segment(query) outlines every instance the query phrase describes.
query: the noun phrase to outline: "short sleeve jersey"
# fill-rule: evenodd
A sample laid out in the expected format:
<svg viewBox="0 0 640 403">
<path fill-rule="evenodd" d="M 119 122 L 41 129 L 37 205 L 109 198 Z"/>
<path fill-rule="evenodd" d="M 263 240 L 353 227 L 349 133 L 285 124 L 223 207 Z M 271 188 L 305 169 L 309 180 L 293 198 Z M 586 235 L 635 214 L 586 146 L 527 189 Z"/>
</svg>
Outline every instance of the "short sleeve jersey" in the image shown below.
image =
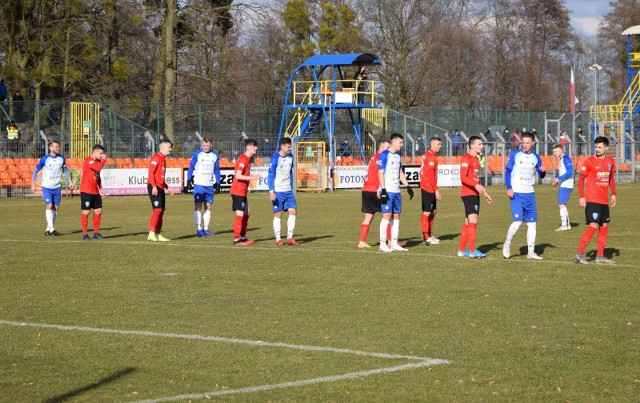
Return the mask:
<svg viewBox="0 0 640 403">
<path fill-rule="evenodd" d="M 81 193 L 94 194 L 99 194 L 99 190 L 101 187 L 101 182 L 100 173 L 104 166 L 107 160 L 97 161 L 92 157 L 86 157 L 83 164 L 80 191 Z"/>
<path fill-rule="evenodd" d="M 574 170 L 573 165 L 570 157 L 565 154 L 560 159 L 558 163 L 558 178 L 560 181 L 560 188 L 574 188 L 574 176 L 573 178 Z"/>
<path fill-rule="evenodd" d="M 387 192 L 396 193 L 400 193 L 400 181 L 401 159 L 399 153 L 394 153 L 386 149 L 385 151 L 381 152 L 377 162 L 378 171 L 383 170 L 384 172 L 385 187 Z"/>
<path fill-rule="evenodd" d="M 41 158 L 35 168 L 32 178 L 34 182 L 38 172 L 42 169 L 42 179 L 41 186 L 45 188 L 52 189 L 59 188 L 61 185 L 61 177 L 63 173 L 68 170 L 65 159 L 61 154 L 55 155 L 47 154 Z"/>
<path fill-rule="evenodd" d="M 148 172 L 148 184 L 160 188 L 164 189 L 168 187 L 165 180 L 166 168 L 166 157 L 162 153 L 158 152 L 151 159 Z"/>
<path fill-rule="evenodd" d="M 271 157 L 268 174 L 268 185 L 269 191 L 282 192 L 292 192 L 292 187 L 293 170 L 294 162 L 292 153 L 288 153 L 283 158 L 278 151 Z"/>
<path fill-rule="evenodd" d="M 421 165 L 420 178 L 420 188 L 426 192 L 433 193 L 438 190 L 437 183 L 438 163 L 436 154 L 432 151 L 428 149 L 423 156 Z"/>
<path fill-rule="evenodd" d="M 539 172 L 542 165 L 541 157 L 535 152 L 526 153 L 521 149 L 513 151 L 509 156 L 509 160 L 506 166 L 506 185 L 507 189 L 511 189 L 516 193 L 533 193 L 535 184 L 537 177 L 537 172 L 542 177 L 545 175 Z"/>
<path fill-rule="evenodd" d="M 250 160 L 248 156 L 243 153 L 236 162 L 234 169 L 234 177 L 230 191 L 231 195 L 242 196 L 246 196 L 248 191 L 249 184 L 250 180 L 241 180 L 236 177 L 235 174 L 236 171 L 241 171 L 242 174 L 248 176 L 250 172 Z"/>
<path fill-rule="evenodd" d="M 460 193 L 462 197 L 467 196 L 479 196 L 479 192 L 475 188 L 476 185 L 480 183 L 479 177 L 480 167 L 480 162 L 478 158 L 467 152 L 461 159 L 460 171 L 460 175 L 462 187 Z"/>
<path fill-rule="evenodd" d="M 187 179 L 193 179 L 195 185 L 210 187 L 217 183 L 220 181 L 219 154 L 215 151 L 204 152 L 203 150 L 199 150 L 193 153 L 189 168 L 187 175 Z"/>
<path fill-rule="evenodd" d="M 586 199 L 587 202 L 603 204 L 608 204 L 608 187 L 611 186 L 612 194 L 616 194 L 614 174 L 615 172 L 615 161 L 610 157 L 605 157 L 603 160 L 592 155 L 585 160 L 581 169 L 580 185 L 584 183 L 583 180 L 586 179 L 587 188 L 585 197 L 584 190 L 582 186 L 580 186 L 580 197 Z"/>
<path fill-rule="evenodd" d="M 367 172 L 362 189 L 362 191 L 369 192 L 377 192 L 380 186 L 379 181 L 377 163 L 380 153 L 376 153 L 369 162 Z"/>
</svg>

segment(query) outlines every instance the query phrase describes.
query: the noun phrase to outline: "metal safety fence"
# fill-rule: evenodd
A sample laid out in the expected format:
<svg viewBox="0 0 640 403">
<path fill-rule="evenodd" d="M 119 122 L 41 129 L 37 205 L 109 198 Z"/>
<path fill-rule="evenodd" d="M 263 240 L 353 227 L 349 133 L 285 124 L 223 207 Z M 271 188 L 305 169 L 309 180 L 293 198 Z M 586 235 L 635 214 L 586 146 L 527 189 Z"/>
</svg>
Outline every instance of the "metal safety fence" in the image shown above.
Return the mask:
<svg viewBox="0 0 640 403">
<path fill-rule="evenodd" d="M 373 127 L 365 125 L 361 140 L 363 159 L 347 110 L 336 114 L 336 131 L 335 136 L 336 164 L 364 164 L 376 151 L 377 142 L 395 132 L 405 135 L 403 158 L 404 164 L 419 164 L 420 156 L 428 149 L 430 137 L 439 136 L 443 142 L 441 158 L 448 163 L 455 163 L 466 151 L 466 143 L 471 135 L 480 136 L 485 144 L 484 157 L 486 165 L 484 175 L 489 184 L 501 181 L 508 154 L 515 147 L 510 134 L 517 129 L 537 130 L 537 150 L 543 156 L 551 156 L 553 145 L 564 141 L 569 155 L 578 163 L 593 151 L 593 128 L 590 124 L 588 112 L 578 112 L 574 123 L 570 116 L 561 112 L 541 111 L 412 109 L 386 110 L 383 124 Z M 91 123 L 90 141 L 105 144 L 111 167 L 145 167 L 162 138 L 170 138 L 175 144 L 170 158 L 178 165 L 184 165 L 195 150 L 199 148 L 201 138 L 210 137 L 225 166 L 231 166 L 244 149 L 243 140 L 250 136 L 258 140 L 257 162 L 265 163 L 277 149 L 277 142 L 282 116 L 282 107 L 270 105 L 228 105 L 176 104 L 169 108 L 171 117 L 162 104 L 130 102 L 100 102 L 95 118 L 100 121 Z M 60 142 L 63 155 L 70 156 L 72 140 L 72 103 L 63 101 L 18 102 L 0 104 L 0 196 L 30 194 L 30 174 L 38 158 L 46 153 L 47 141 L 56 140 Z M 610 136 L 610 154 L 615 157 L 619 169 L 617 174 L 621 181 L 637 181 L 636 169 L 640 160 L 636 122 L 624 132 Z M 19 140 L 8 140 L 6 127 L 14 119 L 20 132 Z M 320 133 L 309 141 L 327 141 Z M 77 167 L 79 158 L 73 158 L 72 164 Z M 566 138 L 561 138 L 561 132 L 568 132 Z"/>
</svg>

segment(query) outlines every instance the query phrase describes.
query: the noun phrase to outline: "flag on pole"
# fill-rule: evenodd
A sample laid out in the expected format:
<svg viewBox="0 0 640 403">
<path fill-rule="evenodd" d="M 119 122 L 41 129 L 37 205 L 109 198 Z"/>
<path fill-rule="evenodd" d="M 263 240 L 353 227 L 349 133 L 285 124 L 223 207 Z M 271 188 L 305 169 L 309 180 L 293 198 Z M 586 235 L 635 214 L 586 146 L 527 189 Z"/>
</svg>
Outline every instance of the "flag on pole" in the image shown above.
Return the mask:
<svg viewBox="0 0 640 403">
<path fill-rule="evenodd" d="M 575 96 L 575 85 L 574 78 L 573 65 L 571 68 L 571 73 L 570 94 L 570 111 L 572 116 L 575 115 L 575 106 L 577 98 Z"/>
</svg>

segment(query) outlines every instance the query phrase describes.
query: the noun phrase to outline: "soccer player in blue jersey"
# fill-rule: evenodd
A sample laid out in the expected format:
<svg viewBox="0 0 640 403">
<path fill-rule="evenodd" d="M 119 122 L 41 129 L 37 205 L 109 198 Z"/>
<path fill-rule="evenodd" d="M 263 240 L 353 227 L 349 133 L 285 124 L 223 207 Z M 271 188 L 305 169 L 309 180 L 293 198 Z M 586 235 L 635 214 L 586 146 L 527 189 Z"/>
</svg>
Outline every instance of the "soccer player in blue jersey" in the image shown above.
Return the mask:
<svg viewBox="0 0 640 403">
<path fill-rule="evenodd" d="M 404 251 L 408 251 L 398 243 L 400 217 L 402 206 L 402 199 L 400 191 L 400 183 L 406 186 L 410 199 L 413 198 L 413 191 L 409 186 L 401 166 L 401 158 L 399 152 L 402 148 L 403 144 L 403 135 L 395 133 L 390 136 L 390 144 L 388 149 L 381 152 L 377 162 L 379 181 L 381 190 L 380 195 L 381 208 L 383 217 L 380 224 L 380 244 L 379 248 L 381 252 Z M 391 221 L 391 246 L 387 246 L 387 227 Z"/>
<path fill-rule="evenodd" d="M 297 246 L 300 244 L 293 237 L 296 221 L 297 209 L 297 205 L 292 186 L 293 177 L 294 159 L 291 152 L 292 146 L 292 142 L 290 138 L 282 138 L 279 143 L 280 149 L 271 157 L 268 174 L 268 179 L 269 197 L 272 203 L 272 209 L 274 213 L 273 226 L 276 242 L 276 246 L 283 246 L 284 244 L 281 238 L 281 218 L 284 210 L 288 212 L 286 245 Z"/>
<path fill-rule="evenodd" d="M 546 174 L 546 170 L 539 155 L 532 150 L 535 144 L 535 137 L 530 131 L 522 134 L 521 148 L 511 152 L 506 168 L 505 178 L 507 194 L 510 199 L 510 203 L 513 221 L 508 230 L 503 249 L 503 255 L 507 260 L 510 256 L 510 246 L 513 238 L 523 222 L 527 222 L 527 242 L 528 250 L 527 259 L 542 260 L 540 256 L 535 253 L 537 210 L 534 189 L 534 184 L 538 176 L 543 179 Z"/>
<path fill-rule="evenodd" d="M 574 168 L 570 157 L 564 153 L 562 145 L 559 144 L 554 146 L 553 151 L 553 156 L 558 160 L 558 176 L 552 180 L 552 185 L 555 186 L 559 184 L 558 203 L 560 211 L 561 225 L 556 231 L 565 231 L 571 229 L 567 204 L 574 186 Z"/>
<path fill-rule="evenodd" d="M 193 185 L 195 206 L 194 209 L 194 218 L 197 234 L 200 237 L 216 236 L 209 229 L 211 214 L 211 207 L 214 201 L 214 193 L 219 193 L 220 189 L 220 168 L 219 164 L 220 158 L 218 153 L 212 149 L 212 142 L 210 138 L 206 137 L 202 139 L 202 149 L 193 153 L 187 175 L 188 182 Z M 204 213 L 201 212 L 203 202 L 205 205 Z"/>
<path fill-rule="evenodd" d="M 61 186 L 60 182 L 63 172 L 69 184 L 69 189 L 73 190 L 74 186 L 64 157 L 60 153 L 60 145 L 58 141 L 53 140 L 48 143 L 49 154 L 42 157 L 36 166 L 33 173 L 31 189 L 35 192 L 35 185 L 38 172 L 42 169 L 42 196 L 46 205 L 45 215 L 47 224 L 45 235 L 61 236 L 54 226 L 61 201 Z"/>
</svg>

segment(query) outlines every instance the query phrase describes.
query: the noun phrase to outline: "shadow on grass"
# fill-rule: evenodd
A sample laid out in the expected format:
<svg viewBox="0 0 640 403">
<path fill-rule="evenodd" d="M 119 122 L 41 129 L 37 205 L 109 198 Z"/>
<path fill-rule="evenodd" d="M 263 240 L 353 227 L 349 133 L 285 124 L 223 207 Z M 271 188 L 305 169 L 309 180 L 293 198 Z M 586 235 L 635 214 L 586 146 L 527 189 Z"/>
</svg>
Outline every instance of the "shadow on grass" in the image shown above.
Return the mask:
<svg viewBox="0 0 640 403">
<path fill-rule="evenodd" d="M 486 244 L 477 246 L 477 249 L 484 253 L 488 253 L 489 251 L 496 250 L 501 250 L 501 247 L 502 243 L 499 243 L 495 242 L 497 243 Z"/>
<path fill-rule="evenodd" d="M 570 224 L 572 228 L 578 227 L 582 226 L 580 225 L 582 224 L 578 223 L 571 222 Z"/>
<path fill-rule="evenodd" d="M 423 244 L 423 240 L 419 238 L 409 238 L 411 239 L 406 239 L 405 242 L 406 242 L 405 247 L 413 247 L 418 246 Z M 402 241 L 402 239 L 399 240 Z"/>
<path fill-rule="evenodd" d="M 540 255 L 544 254 L 545 250 L 550 247 L 555 249 L 555 246 L 551 244 L 545 243 L 541 244 L 536 244 L 535 249 L 537 251 L 538 255 Z M 524 245 L 520 247 L 519 251 L 521 255 L 525 255 L 525 257 L 528 253 L 528 249 L 527 245 Z"/>
<path fill-rule="evenodd" d="M 223 234 L 233 233 L 233 231 L 231 230 L 224 230 L 222 231 L 214 232 L 216 235 L 213 237 L 200 237 L 195 233 L 170 238 L 173 240 L 180 240 L 185 239 L 200 238 L 204 239 L 213 238 Z"/>
<path fill-rule="evenodd" d="M 445 234 L 447 235 L 442 235 L 438 236 L 438 239 L 442 240 L 440 241 L 448 240 L 452 240 L 457 238 L 461 235 L 459 234 Z"/>
<path fill-rule="evenodd" d="M 612 258 L 620 256 L 620 250 L 615 248 L 605 248 L 604 251 L 604 256 L 608 258 Z M 586 253 L 585 256 L 589 259 L 594 260 L 597 254 L 597 250 L 594 249 Z"/>
<path fill-rule="evenodd" d="M 110 235 L 105 236 L 105 239 L 112 239 L 125 237 L 143 235 L 148 235 L 148 231 L 145 231 L 143 232 L 126 233 L 122 234 Z"/>
<path fill-rule="evenodd" d="M 106 231 L 109 231 L 117 229 L 119 229 L 122 227 L 101 227 L 100 230 L 101 234 L 102 233 Z M 79 234 L 83 233 L 81 229 L 78 230 L 70 231 L 63 233 L 66 235 Z M 93 228 L 88 228 L 88 230 L 89 232 L 93 232 Z"/>
<path fill-rule="evenodd" d="M 45 400 L 46 403 L 53 403 L 64 402 L 84 393 L 103 386 L 104 385 L 116 381 L 121 378 L 135 371 L 135 368 L 130 367 L 119 371 L 109 376 L 68 392 Z"/>
<path fill-rule="evenodd" d="M 317 240 L 328 238 L 332 238 L 334 236 L 332 235 L 322 235 L 324 236 L 306 237 L 294 237 L 298 242 L 302 243 L 306 243 L 313 242 Z"/>
</svg>

